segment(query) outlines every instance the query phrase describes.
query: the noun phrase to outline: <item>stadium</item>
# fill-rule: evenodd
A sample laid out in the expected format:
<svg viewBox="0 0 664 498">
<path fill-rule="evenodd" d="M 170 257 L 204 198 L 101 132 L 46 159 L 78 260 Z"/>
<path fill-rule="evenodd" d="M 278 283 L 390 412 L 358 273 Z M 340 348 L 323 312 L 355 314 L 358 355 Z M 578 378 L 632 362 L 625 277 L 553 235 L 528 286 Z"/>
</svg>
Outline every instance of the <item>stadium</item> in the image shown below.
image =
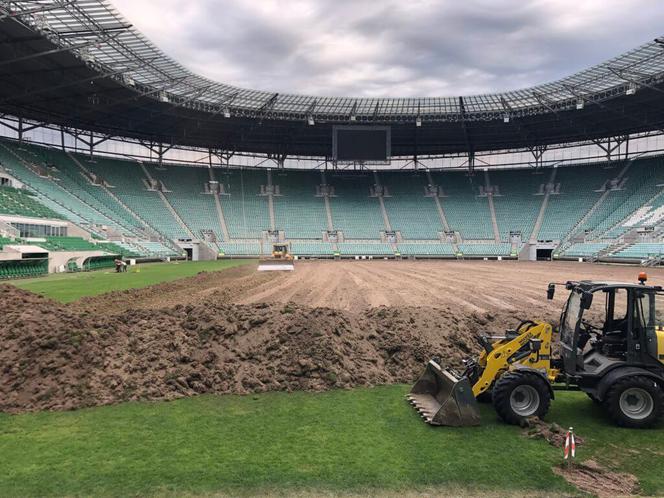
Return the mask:
<svg viewBox="0 0 664 498">
<path fill-rule="evenodd" d="M 0 496 L 581 496 L 662 495 L 664 383 L 664 322 L 660 324 L 664 249 L 664 39 L 657 37 L 610 59 L 551 82 L 504 92 L 448 97 L 331 97 L 250 89 L 215 81 L 186 68 L 154 44 L 107 0 L 0 1 L 0 302 L 3 312 L 0 393 Z M 578 430 L 579 459 L 563 461 L 562 446 L 567 426 Z M 536 395 L 537 408 L 514 408 L 518 390 Z M 564 333 L 578 293 L 576 324 L 569 345 Z M 504 365 L 491 369 L 501 350 L 512 347 Z M 503 408 L 499 396 L 506 390 L 513 405 Z M 521 374 L 531 387 L 507 383 Z M 443 400 L 444 378 L 453 383 Z"/>
</svg>

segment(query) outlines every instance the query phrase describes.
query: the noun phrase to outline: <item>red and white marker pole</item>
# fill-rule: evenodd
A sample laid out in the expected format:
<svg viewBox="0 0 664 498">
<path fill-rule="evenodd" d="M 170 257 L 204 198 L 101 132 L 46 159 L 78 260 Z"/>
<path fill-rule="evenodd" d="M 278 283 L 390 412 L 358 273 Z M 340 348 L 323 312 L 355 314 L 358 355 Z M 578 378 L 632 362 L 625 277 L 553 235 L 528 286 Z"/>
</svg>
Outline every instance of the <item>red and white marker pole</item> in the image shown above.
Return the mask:
<svg viewBox="0 0 664 498">
<path fill-rule="evenodd" d="M 573 427 L 570 427 L 566 434 L 564 446 L 564 460 L 567 460 L 569 465 L 571 465 L 572 459 L 576 458 L 575 457 L 575 440 L 573 431 Z"/>
</svg>

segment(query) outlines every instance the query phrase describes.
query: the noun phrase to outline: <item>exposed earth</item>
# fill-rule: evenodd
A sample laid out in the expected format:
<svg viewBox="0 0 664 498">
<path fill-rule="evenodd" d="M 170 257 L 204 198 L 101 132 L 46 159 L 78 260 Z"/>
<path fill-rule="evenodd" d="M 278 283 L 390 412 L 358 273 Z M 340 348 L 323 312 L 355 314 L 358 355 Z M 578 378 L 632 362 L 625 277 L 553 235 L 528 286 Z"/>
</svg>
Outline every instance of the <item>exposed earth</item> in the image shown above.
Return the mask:
<svg viewBox="0 0 664 498">
<path fill-rule="evenodd" d="M 414 381 L 428 358 L 438 354 L 452 367 L 459 367 L 462 359 L 477 352 L 474 336 L 483 332 L 500 332 L 526 318 L 556 320 L 565 295 L 563 289 L 552 303 L 544 298 L 547 282 L 586 278 L 634 281 L 638 268 L 571 263 L 335 261 L 296 262 L 296 272 L 256 272 L 254 264 L 197 276 L 142 289 L 116 292 L 64 305 L 7 285 L 0 285 L 0 302 L 4 312 L 0 330 L 0 410 L 13 413 L 47 409 L 70 409 L 140 399 L 169 399 L 201 393 L 244 393 L 274 390 L 313 390 Z M 651 270 L 651 281 L 664 281 L 662 270 Z"/>
<path fill-rule="evenodd" d="M 368 308 L 381 306 L 396 307 L 445 307 L 457 309 L 462 316 L 468 313 L 503 310 L 519 317 L 557 319 L 564 299 L 564 290 L 560 291 L 553 302 L 546 301 L 546 287 L 549 282 L 588 279 L 635 282 L 640 268 L 632 266 L 604 265 L 569 262 L 457 261 L 298 261 L 294 272 L 256 272 L 254 265 L 236 267 L 220 273 L 202 273 L 195 277 L 162 284 L 143 289 L 117 292 L 80 300 L 71 305 L 79 309 L 104 311 L 134 308 L 150 309 L 200 301 L 209 297 L 238 304 L 266 302 L 292 302 L 309 307 L 327 307 L 352 312 L 360 312 Z M 664 269 L 649 268 L 650 283 L 664 283 Z"/>
</svg>

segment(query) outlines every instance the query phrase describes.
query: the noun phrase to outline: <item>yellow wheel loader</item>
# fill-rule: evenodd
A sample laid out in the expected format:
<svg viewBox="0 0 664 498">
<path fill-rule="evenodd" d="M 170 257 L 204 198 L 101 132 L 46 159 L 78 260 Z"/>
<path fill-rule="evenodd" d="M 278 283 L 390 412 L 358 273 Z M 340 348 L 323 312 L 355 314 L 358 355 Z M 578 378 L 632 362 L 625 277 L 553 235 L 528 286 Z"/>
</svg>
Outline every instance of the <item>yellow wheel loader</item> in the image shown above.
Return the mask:
<svg viewBox="0 0 664 498">
<path fill-rule="evenodd" d="M 290 243 L 272 243 L 272 258 L 276 260 L 280 260 L 291 261 L 293 258 L 290 252 Z"/>
<path fill-rule="evenodd" d="M 272 243 L 272 250 L 270 255 L 265 257 L 262 255 L 259 261 L 258 271 L 293 271 L 294 269 L 293 257 L 290 248 L 291 247 L 289 242 Z"/>
<path fill-rule="evenodd" d="M 433 425 L 467 426 L 481 423 L 477 402 L 490 399 L 499 416 L 507 423 L 520 424 L 524 418 L 545 416 L 554 397 L 554 387 L 579 390 L 604 407 L 610 417 L 617 425 L 638 428 L 650 427 L 660 420 L 664 411 L 664 292 L 660 286 L 644 285 L 648 277 L 641 272 L 638 284 L 589 281 L 569 281 L 564 284 L 548 284 L 547 299 L 553 299 L 557 285 L 564 285 L 569 295 L 561 314 L 559 330 L 544 322 L 524 321 L 515 329 L 498 336 L 480 336 L 478 340 L 482 350 L 478 358 L 465 360 L 465 371 L 460 374 L 445 368 L 437 357 L 431 360 L 407 397 L 426 422 Z M 552 353 L 554 342 L 559 352 L 555 357 Z M 598 306 L 591 307 L 594 299 Z"/>
</svg>

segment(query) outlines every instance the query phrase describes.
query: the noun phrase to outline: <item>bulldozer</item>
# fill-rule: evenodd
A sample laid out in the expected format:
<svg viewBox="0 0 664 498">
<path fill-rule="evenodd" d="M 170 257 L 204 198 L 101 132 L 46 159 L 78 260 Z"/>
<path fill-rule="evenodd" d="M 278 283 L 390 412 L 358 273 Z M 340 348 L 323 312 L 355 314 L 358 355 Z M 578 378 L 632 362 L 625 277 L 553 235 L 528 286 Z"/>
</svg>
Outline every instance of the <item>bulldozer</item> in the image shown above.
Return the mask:
<svg viewBox="0 0 664 498">
<path fill-rule="evenodd" d="M 427 423 L 433 425 L 472 426 L 481 424 L 478 402 L 490 401 L 500 418 L 511 424 L 521 424 L 530 417 L 544 417 L 557 390 L 563 389 L 583 391 L 595 402 L 602 406 L 612 421 L 620 427 L 647 428 L 657 424 L 664 412 L 664 294 L 661 286 L 646 285 L 647 275 L 641 271 L 637 283 L 626 283 L 591 281 L 572 281 L 548 284 L 547 298 L 553 300 L 557 286 L 564 286 L 569 293 L 556 329 L 549 323 L 526 320 L 501 335 L 476 337 L 481 348 L 479 357 L 464 360 L 464 369 L 461 373 L 445 368 L 439 357 L 430 360 L 424 372 L 413 386 L 407 398 Z M 593 301 L 604 305 L 592 307 Z"/>
<path fill-rule="evenodd" d="M 266 257 L 261 257 L 259 262 L 258 271 L 294 271 L 293 257 L 290 250 L 290 243 L 286 242 L 272 243 L 272 248 L 271 255 Z"/>
</svg>

